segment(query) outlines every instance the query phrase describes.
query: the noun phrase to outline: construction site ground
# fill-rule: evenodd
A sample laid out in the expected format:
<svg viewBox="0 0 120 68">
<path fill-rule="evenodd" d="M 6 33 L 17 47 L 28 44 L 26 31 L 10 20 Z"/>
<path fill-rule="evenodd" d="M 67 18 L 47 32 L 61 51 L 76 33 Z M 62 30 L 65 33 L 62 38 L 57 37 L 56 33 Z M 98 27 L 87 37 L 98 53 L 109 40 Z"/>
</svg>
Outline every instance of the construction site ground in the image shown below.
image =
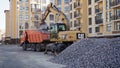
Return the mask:
<svg viewBox="0 0 120 68">
<path fill-rule="evenodd" d="M 50 59 L 54 57 L 52 54 L 44 54 L 44 52 L 40 52 L 28 51 L 23 51 L 22 48 L 17 45 L 4 45 L 0 44 L 0 68 L 61 68 L 66 66 L 64 65 L 56 64 L 49 61 Z"/>
</svg>

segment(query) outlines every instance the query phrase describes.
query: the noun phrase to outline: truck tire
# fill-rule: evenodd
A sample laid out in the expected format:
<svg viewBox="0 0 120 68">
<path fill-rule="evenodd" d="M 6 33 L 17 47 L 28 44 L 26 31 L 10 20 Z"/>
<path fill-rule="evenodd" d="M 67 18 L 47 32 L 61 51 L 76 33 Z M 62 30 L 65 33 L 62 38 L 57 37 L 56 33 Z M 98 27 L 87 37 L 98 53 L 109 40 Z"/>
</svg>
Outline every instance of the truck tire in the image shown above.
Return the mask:
<svg viewBox="0 0 120 68">
<path fill-rule="evenodd" d="M 36 44 L 36 51 L 38 52 L 42 51 L 41 50 L 40 44 Z"/>
<path fill-rule="evenodd" d="M 31 47 L 31 49 L 32 51 L 36 51 L 36 44 L 32 44 Z"/>
<path fill-rule="evenodd" d="M 24 51 L 25 50 L 26 52 L 27 48 L 27 44 L 23 43 L 25 44 L 22 45 Z"/>
</svg>

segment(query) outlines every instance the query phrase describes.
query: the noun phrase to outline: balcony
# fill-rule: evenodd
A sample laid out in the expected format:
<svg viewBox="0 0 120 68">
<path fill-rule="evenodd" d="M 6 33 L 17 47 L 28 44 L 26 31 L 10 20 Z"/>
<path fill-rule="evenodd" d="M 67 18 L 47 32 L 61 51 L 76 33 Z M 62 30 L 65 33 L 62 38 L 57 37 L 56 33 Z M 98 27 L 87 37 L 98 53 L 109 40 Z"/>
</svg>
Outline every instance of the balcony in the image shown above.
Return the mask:
<svg viewBox="0 0 120 68">
<path fill-rule="evenodd" d="M 77 23 L 76 26 L 74 24 L 74 30 L 80 30 L 81 29 L 81 25 Z"/>
<path fill-rule="evenodd" d="M 99 3 L 103 1 L 104 0 L 95 0 L 95 2 Z"/>
<path fill-rule="evenodd" d="M 116 30 L 112 31 L 112 34 L 119 34 L 120 32 L 120 30 Z"/>
<path fill-rule="evenodd" d="M 81 9 L 81 4 L 78 2 L 75 9 L 77 9 L 75 10 Z"/>
<path fill-rule="evenodd" d="M 81 14 L 79 13 L 78 14 L 77 13 L 75 17 L 77 18 L 75 19 L 80 19 L 81 18 Z"/>
<path fill-rule="evenodd" d="M 113 8 L 115 8 L 120 7 L 120 1 L 112 1 L 114 2 L 110 2 L 110 6 Z"/>
<path fill-rule="evenodd" d="M 113 21 L 120 21 L 120 14 L 116 15 L 113 15 L 110 19 Z"/>
<path fill-rule="evenodd" d="M 95 19 L 95 24 L 103 25 L 103 19 Z"/>
<path fill-rule="evenodd" d="M 39 9 L 31 9 L 31 12 L 34 13 L 40 13 L 42 11 Z"/>
<path fill-rule="evenodd" d="M 40 21 L 40 18 L 31 17 L 31 20 L 34 21 Z"/>
<path fill-rule="evenodd" d="M 103 8 L 97 8 L 96 10 L 95 8 L 95 13 L 98 13 L 96 14 L 101 13 L 103 12 Z"/>
</svg>

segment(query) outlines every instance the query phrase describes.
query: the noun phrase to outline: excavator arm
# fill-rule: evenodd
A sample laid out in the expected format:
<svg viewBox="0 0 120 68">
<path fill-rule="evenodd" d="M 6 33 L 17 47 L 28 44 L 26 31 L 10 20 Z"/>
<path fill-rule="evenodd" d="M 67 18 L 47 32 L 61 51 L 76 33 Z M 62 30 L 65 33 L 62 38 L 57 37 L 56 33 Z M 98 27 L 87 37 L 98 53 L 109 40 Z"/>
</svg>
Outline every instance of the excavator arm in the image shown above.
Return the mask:
<svg viewBox="0 0 120 68">
<path fill-rule="evenodd" d="M 69 29 L 69 25 L 68 20 L 63 12 L 59 11 L 55 5 L 51 5 L 53 4 L 51 2 L 47 7 L 47 8 L 42 18 L 42 22 L 44 22 L 49 14 L 51 12 L 55 14 L 55 15 L 59 15 L 59 19 L 66 25 L 68 31 Z"/>
</svg>

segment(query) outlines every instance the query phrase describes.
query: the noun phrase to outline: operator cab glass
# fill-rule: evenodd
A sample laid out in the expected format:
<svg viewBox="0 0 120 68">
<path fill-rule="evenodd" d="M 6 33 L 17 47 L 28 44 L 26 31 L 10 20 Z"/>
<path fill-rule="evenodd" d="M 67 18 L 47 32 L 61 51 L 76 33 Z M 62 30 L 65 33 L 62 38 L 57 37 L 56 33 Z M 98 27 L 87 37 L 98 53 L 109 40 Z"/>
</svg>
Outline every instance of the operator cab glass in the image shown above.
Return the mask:
<svg viewBox="0 0 120 68">
<path fill-rule="evenodd" d="M 50 24 L 50 32 L 54 32 L 53 31 L 55 32 L 66 31 L 66 27 L 64 23 L 57 23 L 55 24 Z"/>
<path fill-rule="evenodd" d="M 57 36 L 60 31 L 66 31 L 66 27 L 64 23 L 57 23 L 53 24 L 54 23 L 50 24 L 50 33 L 52 38 L 57 38 L 59 36 Z"/>
<path fill-rule="evenodd" d="M 66 29 L 64 24 L 60 24 L 59 26 L 58 24 L 58 31 L 65 31 Z"/>
</svg>

